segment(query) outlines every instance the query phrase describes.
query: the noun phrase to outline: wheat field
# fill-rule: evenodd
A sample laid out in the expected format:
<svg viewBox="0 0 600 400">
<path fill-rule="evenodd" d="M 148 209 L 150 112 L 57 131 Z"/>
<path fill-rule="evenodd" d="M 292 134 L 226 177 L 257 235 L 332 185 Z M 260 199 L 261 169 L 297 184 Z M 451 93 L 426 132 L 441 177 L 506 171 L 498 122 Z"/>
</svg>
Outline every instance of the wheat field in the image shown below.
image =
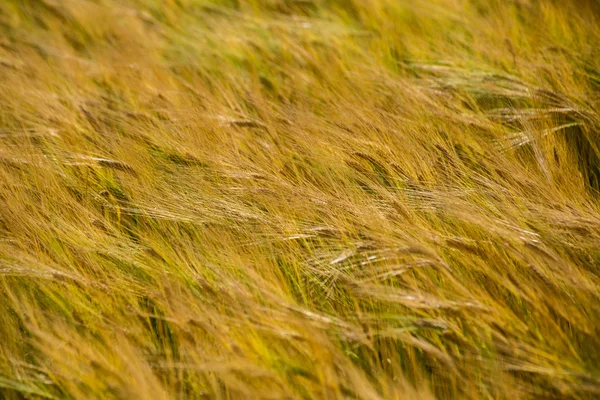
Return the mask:
<svg viewBox="0 0 600 400">
<path fill-rule="evenodd" d="M 0 5 L 0 399 L 591 399 L 600 397 L 600 3 L 593 0 L 1 0 Z"/>
</svg>

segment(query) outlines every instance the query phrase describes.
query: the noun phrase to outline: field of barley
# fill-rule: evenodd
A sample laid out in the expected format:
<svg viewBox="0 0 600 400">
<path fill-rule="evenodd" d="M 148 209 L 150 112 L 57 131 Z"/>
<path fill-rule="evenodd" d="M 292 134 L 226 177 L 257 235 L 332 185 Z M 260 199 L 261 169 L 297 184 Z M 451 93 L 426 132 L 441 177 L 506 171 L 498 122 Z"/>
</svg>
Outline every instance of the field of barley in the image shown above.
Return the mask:
<svg viewBox="0 0 600 400">
<path fill-rule="evenodd" d="M 231 399 L 416 399 L 592 399 L 600 397 L 600 2 L 590 0 L 0 0 L 0 399 Z"/>
</svg>

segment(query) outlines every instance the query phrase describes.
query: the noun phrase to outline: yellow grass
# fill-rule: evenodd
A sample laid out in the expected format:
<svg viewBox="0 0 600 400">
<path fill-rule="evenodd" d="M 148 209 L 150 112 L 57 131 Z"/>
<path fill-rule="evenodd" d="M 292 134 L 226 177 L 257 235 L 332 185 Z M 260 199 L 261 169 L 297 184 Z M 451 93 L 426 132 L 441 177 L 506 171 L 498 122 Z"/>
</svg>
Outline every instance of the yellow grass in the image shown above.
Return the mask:
<svg viewBox="0 0 600 400">
<path fill-rule="evenodd" d="M 590 399 L 600 396 L 600 17 L 598 1 L 530 0 L 0 0 L 0 398 L 13 399 Z"/>
</svg>

